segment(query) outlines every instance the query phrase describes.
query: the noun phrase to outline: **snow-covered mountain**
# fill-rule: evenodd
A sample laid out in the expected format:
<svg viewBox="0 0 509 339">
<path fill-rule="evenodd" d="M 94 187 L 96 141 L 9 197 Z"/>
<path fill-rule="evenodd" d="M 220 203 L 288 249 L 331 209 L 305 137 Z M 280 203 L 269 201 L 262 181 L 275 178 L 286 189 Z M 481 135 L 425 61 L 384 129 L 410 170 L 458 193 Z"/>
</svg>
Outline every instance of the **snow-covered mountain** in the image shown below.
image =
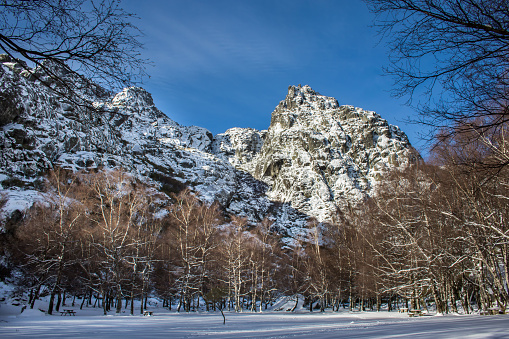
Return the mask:
<svg viewBox="0 0 509 339">
<path fill-rule="evenodd" d="M 289 86 L 288 95 L 274 110 L 268 132 L 264 134 L 263 145 L 251 161 L 238 166 L 271 186 L 267 196 L 272 200 L 288 203 L 296 209 L 317 218 L 321 221 L 332 219 L 338 206 L 343 207 L 347 203 L 358 203 L 374 188 L 388 169 L 406 165 L 416 160 L 416 154 L 410 144 L 406 135 L 397 127 L 389 124 L 376 113 L 351 106 L 340 106 L 335 98 L 323 96 L 306 86 Z"/>
<path fill-rule="evenodd" d="M 140 178 L 158 183 L 164 193 L 177 192 L 187 185 L 205 201 L 218 201 L 227 212 L 247 217 L 253 223 L 267 216 L 273 219 L 275 227 L 284 235 L 291 237 L 300 234 L 309 216 L 325 221 L 332 219 L 337 207 L 347 202 L 356 204 L 367 195 L 388 168 L 405 165 L 417 158 L 405 134 L 375 113 L 348 106 L 339 106 L 336 99 L 320 95 L 308 86 L 290 86 L 287 97 L 274 110 L 268 131 L 234 128 L 214 137 L 205 127 L 181 126 L 156 108 L 149 93 L 138 87 L 127 88 L 115 95 L 84 79 L 57 69 L 55 71 L 75 85 L 77 92 L 92 102 L 95 109 L 61 98 L 33 77 L 33 73 L 51 80 L 37 69 L 27 73 L 16 61 L 0 55 L 0 184 L 7 201 L 2 211 L 2 220 L 9 220 L 13 211 L 27 207 L 39 196 L 41 177 L 54 166 L 75 169 L 122 167 Z"/>
</svg>

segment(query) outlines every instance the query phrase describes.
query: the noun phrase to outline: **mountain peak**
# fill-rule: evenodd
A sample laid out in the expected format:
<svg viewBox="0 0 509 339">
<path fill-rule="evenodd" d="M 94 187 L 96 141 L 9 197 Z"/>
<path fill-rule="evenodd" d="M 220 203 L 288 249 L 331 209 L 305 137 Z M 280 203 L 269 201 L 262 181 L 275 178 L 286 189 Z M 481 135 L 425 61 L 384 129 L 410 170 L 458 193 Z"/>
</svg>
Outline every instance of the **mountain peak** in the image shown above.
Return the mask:
<svg viewBox="0 0 509 339">
<path fill-rule="evenodd" d="M 321 110 L 338 108 L 339 104 L 335 98 L 324 96 L 314 90 L 308 85 L 301 86 L 300 84 L 296 86 L 292 85 L 288 89 L 288 93 L 285 100 L 281 101 L 275 112 L 279 112 L 287 110 L 296 110 L 310 108 L 316 110 Z"/>
<path fill-rule="evenodd" d="M 267 195 L 271 200 L 290 203 L 292 207 L 321 221 L 332 220 L 338 207 L 344 207 L 345 201 L 355 204 L 361 202 L 368 195 L 381 179 L 387 170 L 412 163 L 416 158 L 405 134 L 375 113 L 350 106 L 340 106 L 335 98 L 322 95 L 315 91 L 310 86 L 289 86 L 285 100 L 281 101 L 272 114 L 271 124 L 265 136 L 263 145 L 250 166 L 245 165 L 244 168 L 252 168 L 254 177 L 267 183 L 269 187 Z"/>
<path fill-rule="evenodd" d="M 150 107 L 154 106 L 152 95 L 144 89 L 140 87 L 133 86 L 133 87 L 124 88 L 120 93 L 116 94 L 112 101 L 113 105 L 118 106 L 120 105 L 125 106 L 131 106 Z"/>
<path fill-rule="evenodd" d="M 305 85 L 303 86 L 300 84 L 296 86 L 292 85 L 290 87 L 289 85 L 287 98 L 289 97 L 291 98 L 299 96 L 303 97 L 307 94 L 308 95 L 320 95 L 320 94 L 312 89 L 309 85 Z"/>
</svg>

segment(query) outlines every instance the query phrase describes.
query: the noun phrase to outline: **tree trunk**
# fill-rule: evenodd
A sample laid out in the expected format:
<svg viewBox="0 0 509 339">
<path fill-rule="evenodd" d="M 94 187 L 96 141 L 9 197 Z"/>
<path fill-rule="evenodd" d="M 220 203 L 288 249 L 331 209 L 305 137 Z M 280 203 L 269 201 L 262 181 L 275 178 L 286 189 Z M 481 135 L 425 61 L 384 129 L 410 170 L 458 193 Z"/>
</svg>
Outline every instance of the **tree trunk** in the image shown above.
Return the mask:
<svg viewBox="0 0 509 339">
<path fill-rule="evenodd" d="M 33 290 L 33 288 L 30 289 L 28 304 L 29 302 L 30 306 L 32 303 L 33 293 L 34 295 Z"/>
<path fill-rule="evenodd" d="M 291 312 L 294 312 L 298 305 L 298 294 L 296 297 L 296 301 L 294 306 L 291 310 Z"/>
<path fill-rule="evenodd" d="M 108 308 L 108 304 L 106 292 L 103 292 L 102 295 L 102 302 L 103 314 L 106 315 L 107 315 Z"/>
<path fill-rule="evenodd" d="M 437 313 L 441 314 L 445 312 L 442 301 L 437 288 L 436 287 L 434 283 L 432 286 L 433 294 L 435 302 Z"/>
<path fill-rule="evenodd" d="M 84 295 L 80 306 L 80 310 L 82 310 L 85 303 L 87 299 Z"/>
<path fill-rule="evenodd" d="M 54 289 L 53 289 L 50 295 L 50 298 L 48 308 L 48 314 L 51 315 L 52 315 L 54 306 L 54 300 L 56 292 Z"/>
<path fill-rule="evenodd" d="M 117 287 L 116 304 L 116 314 L 120 314 L 121 313 L 122 303 L 122 293 L 121 289 Z"/>
<path fill-rule="evenodd" d="M 134 315 L 134 293 L 135 292 L 131 291 L 131 296 L 130 301 L 131 299 L 130 311 L 130 315 Z"/>
<path fill-rule="evenodd" d="M 58 313 L 59 311 L 62 300 L 62 297 L 60 292 L 61 291 L 57 292 L 57 303 L 55 309 Z"/>
</svg>

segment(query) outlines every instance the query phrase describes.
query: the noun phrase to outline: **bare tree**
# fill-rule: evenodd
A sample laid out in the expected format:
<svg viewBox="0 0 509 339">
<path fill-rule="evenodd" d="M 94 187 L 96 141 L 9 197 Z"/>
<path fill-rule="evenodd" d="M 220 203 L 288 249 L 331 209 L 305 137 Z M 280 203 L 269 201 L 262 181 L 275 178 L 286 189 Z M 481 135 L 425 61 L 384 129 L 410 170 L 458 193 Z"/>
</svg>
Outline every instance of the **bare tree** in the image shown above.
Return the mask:
<svg viewBox="0 0 509 339">
<path fill-rule="evenodd" d="M 137 219 L 144 208 L 146 194 L 142 185 L 136 183 L 135 179 L 122 171 L 103 172 L 92 175 L 85 175 L 82 180 L 86 182 L 90 189 L 89 209 L 90 209 L 89 217 L 94 227 L 90 228 L 89 235 L 91 244 L 95 248 L 99 262 L 95 276 L 100 277 L 103 298 L 105 303 L 109 292 L 115 293 L 116 304 L 116 313 L 120 313 L 122 296 L 125 295 L 124 288 L 129 280 L 131 270 L 128 268 L 129 260 L 139 245 L 138 230 L 141 225 Z M 107 306 L 103 311 L 107 312 Z"/>
<path fill-rule="evenodd" d="M 45 201 L 33 206 L 29 212 L 26 221 L 17 231 L 20 246 L 26 259 L 25 263 L 30 269 L 31 273 L 36 275 L 40 286 L 36 288 L 37 292 L 42 284 L 50 285 L 50 297 L 48 309 L 48 314 L 52 314 L 54 307 L 55 296 L 61 293 L 67 269 L 74 262 L 73 258 L 79 231 L 80 221 L 84 214 L 84 207 L 81 201 L 82 195 L 76 182 L 76 176 L 63 170 L 58 169 L 51 172 L 47 178 L 48 188 Z M 59 303 L 56 308 L 58 312 Z"/>
<path fill-rule="evenodd" d="M 248 221 L 244 218 L 233 216 L 231 225 L 226 231 L 221 245 L 223 253 L 223 270 L 225 274 L 225 282 L 228 288 L 229 309 L 233 303 L 236 312 L 241 312 L 243 307 L 241 299 L 244 293 L 244 289 L 247 278 L 246 273 L 249 260 L 247 251 L 245 247 L 248 239 L 245 229 Z"/>
<path fill-rule="evenodd" d="M 194 195 L 189 190 L 185 190 L 173 197 L 174 202 L 169 211 L 169 215 L 170 233 L 173 237 L 176 259 L 174 263 L 176 272 L 176 280 L 180 293 L 180 303 L 178 309 L 183 306 L 185 311 L 189 312 L 196 296 L 202 296 L 207 293 L 207 289 L 206 282 L 209 276 L 212 253 L 217 245 L 215 237 L 218 231 L 216 226 L 220 223 L 220 214 L 217 204 L 210 205 L 204 204 Z"/>
<path fill-rule="evenodd" d="M 276 285 L 279 291 L 287 293 L 295 298 L 295 305 L 290 309 L 293 313 L 297 308 L 299 303 L 299 295 L 306 295 L 308 287 L 308 276 L 306 270 L 306 255 L 302 241 L 298 241 L 293 248 L 282 256 L 282 258 L 279 269 L 275 274 L 278 278 Z"/>
<path fill-rule="evenodd" d="M 134 221 L 135 229 L 132 235 L 132 245 L 129 253 L 127 254 L 126 263 L 131 266 L 131 281 L 130 286 L 131 290 L 130 297 L 131 302 L 130 313 L 134 315 L 134 302 L 137 288 L 139 292 L 141 302 L 140 311 L 142 315 L 147 304 L 143 302 L 143 298 L 147 299 L 147 295 L 149 291 L 152 276 L 157 258 L 158 249 L 161 245 L 160 240 L 160 236 L 162 232 L 162 220 L 156 217 L 155 209 L 160 207 L 157 203 L 162 197 L 147 189 L 142 191 L 140 204 L 137 212 L 134 217 Z"/>
<path fill-rule="evenodd" d="M 277 267 L 282 267 L 279 265 L 281 254 L 279 250 L 280 246 L 278 239 L 271 231 L 272 223 L 269 219 L 265 218 L 258 224 L 253 233 L 253 237 L 250 242 L 249 246 L 250 256 L 249 261 L 251 273 L 251 311 L 256 311 L 256 307 L 257 299 L 260 299 L 259 311 L 262 312 L 263 303 L 267 309 L 268 302 L 270 298 L 270 291 L 275 289 L 275 282 L 273 281 L 276 276 Z"/>
<path fill-rule="evenodd" d="M 0 5 L 0 49 L 12 58 L 18 60 L 29 76 L 33 76 L 62 96 L 76 100 L 76 85 L 65 76 L 70 73 L 80 78 L 84 77 L 107 88 L 116 89 L 128 86 L 140 80 L 145 75 L 144 66 L 145 62 L 140 56 L 139 51 L 142 46 L 138 40 L 140 33 L 131 22 L 134 16 L 121 8 L 120 0 L 1 0 Z M 43 72 L 32 72 L 29 64 L 36 66 Z M 59 65 L 57 71 L 52 65 Z M 56 82 L 59 86 L 51 86 Z"/>
<path fill-rule="evenodd" d="M 399 96 L 409 95 L 411 100 L 418 99 L 416 106 L 421 114 L 419 121 L 433 128 L 436 133 L 438 128 L 443 136 L 456 134 L 473 129 L 482 134 L 492 127 L 505 126 L 509 118 L 508 90 L 509 50 L 509 3 L 505 0 L 365 0 L 368 6 L 377 16 L 376 24 L 383 37 L 389 38 L 390 56 L 390 65 L 387 69 L 387 73 L 395 77 L 394 93 Z"/>
<path fill-rule="evenodd" d="M 330 283 L 331 281 L 329 273 L 327 256 L 324 247 L 326 241 L 323 236 L 323 231 L 324 225 L 315 220 L 310 221 L 308 226 L 310 229 L 311 240 L 307 249 L 307 259 L 306 264 L 309 277 L 309 288 L 312 297 L 310 303 L 310 311 L 312 311 L 313 304 L 313 300 L 316 296 L 319 299 L 320 309 L 323 313 L 327 303 L 327 298 L 330 292 Z"/>
</svg>

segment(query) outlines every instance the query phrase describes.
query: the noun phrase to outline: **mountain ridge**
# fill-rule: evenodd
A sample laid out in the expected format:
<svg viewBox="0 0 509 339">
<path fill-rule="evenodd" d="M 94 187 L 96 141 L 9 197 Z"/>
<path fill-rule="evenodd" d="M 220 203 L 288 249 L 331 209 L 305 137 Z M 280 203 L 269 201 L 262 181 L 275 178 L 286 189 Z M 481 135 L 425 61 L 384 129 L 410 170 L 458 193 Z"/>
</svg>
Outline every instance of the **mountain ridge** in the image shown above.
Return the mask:
<svg viewBox="0 0 509 339">
<path fill-rule="evenodd" d="M 308 217 L 314 217 L 321 221 L 330 221 L 338 207 L 347 200 L 358 203 L 370 193 L 375 175 L 393 167 L 405 166 L 416 158 L 406 136 L 397 127 L 390 125 L 376 113 L 339 105 L 336 99 L 320 95 L 308 86 L 290 86 L 287 97 L 274 109 L 269 129 L 261 131 L 249 128 L 233 128 L 214 136 L 206 128 L 195 126 L 182 126 L 155 107 L 151 94 L 139 87 L 130 87 L 114 95 L 102 89 L 80 84 L 81 79 L 67 79 L 76 82 L 77 91 L 93 103 L 94 111 L 59 97 L 4 55 L 0 60 L 0 144 L 3 152 L 0 158 L 0 183 L 7 202 L 0 215 L 5 220 L 18 207 L 9 200 L 24 191 L 29 199 L 35 200 L 42 174 L 57 166 L 76 170 L 120 167 L 147 181 L 155 182 L 163 189 L 170 192 L 188 186 L 206 202 L 218 201 L 227 213 L 243 216 L 254 223 L 268 216 L 282 235 L 291 238 L 303 233 Z"/>
</svg>

